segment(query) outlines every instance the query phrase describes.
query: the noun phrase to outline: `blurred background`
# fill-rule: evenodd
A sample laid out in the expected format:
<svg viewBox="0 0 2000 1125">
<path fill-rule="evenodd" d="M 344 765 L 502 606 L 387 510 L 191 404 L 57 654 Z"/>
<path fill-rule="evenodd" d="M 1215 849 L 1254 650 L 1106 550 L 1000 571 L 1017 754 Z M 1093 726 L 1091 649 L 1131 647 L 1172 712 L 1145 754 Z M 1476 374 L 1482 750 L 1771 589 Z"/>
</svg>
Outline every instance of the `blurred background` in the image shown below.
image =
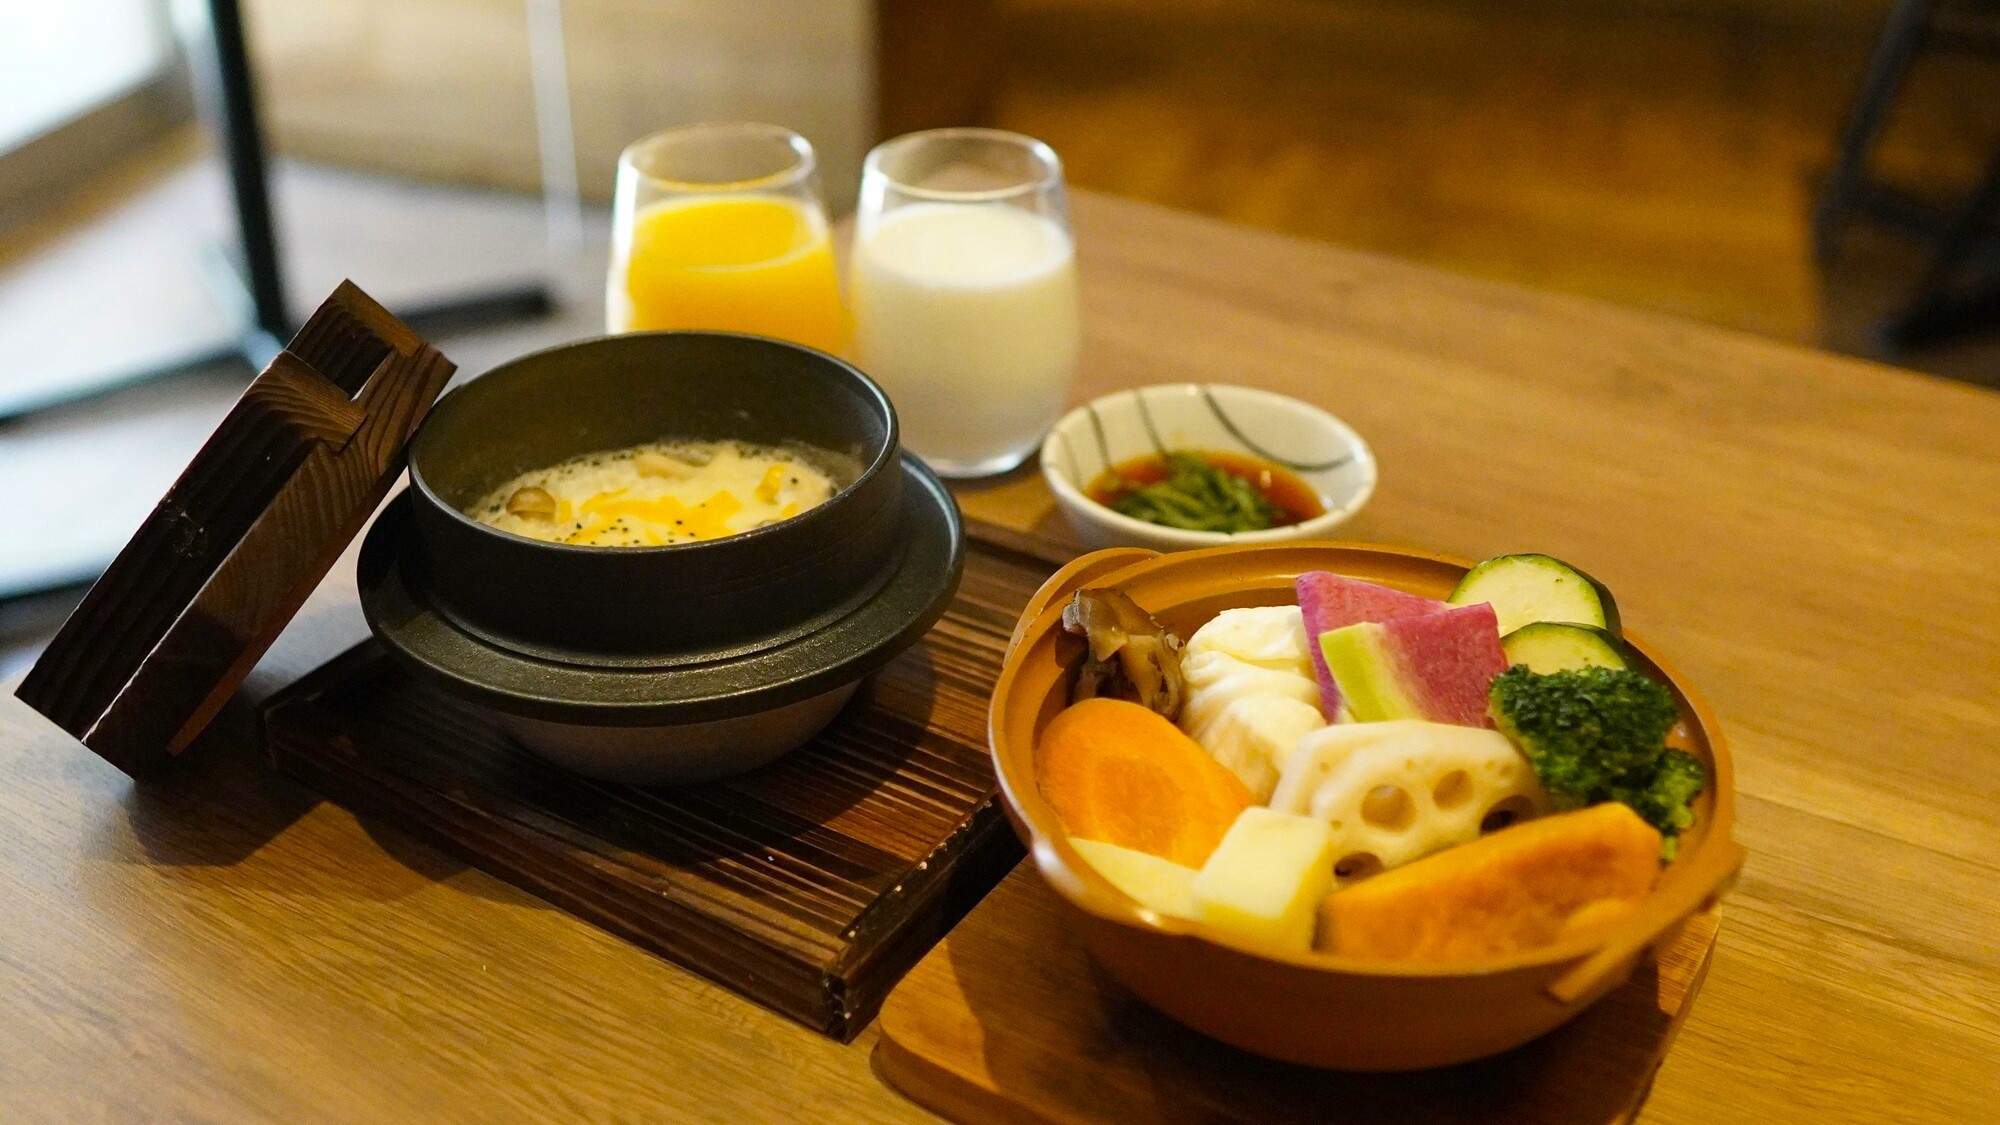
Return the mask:
<svg viewBox="0 0 2000 1125">
<path fill-rule="evenodd" d="M 707 119 L 762 119 L 798 128 L 819 148 L 830 204 L 849 208 L 862 156 L 877 139 L 936 124 L 987 123 L 1047 139 L 1066 160 L 1071 184 L 1386 255 L 2000 386 L 2000 3 L 1956 0 L 832 0 L 242 0 L 164 0 L 5 0 L 0 28 L 0 495 L 37 497 L 0 544 L 0 646 L 45 629 L 64 601 L 21 596 L 86 580 L 131 531 L 285 327 L 345 275 L 396 309 L 432 313 L 423 326 L 469 374 L 534 346 L 600 331 L 607 201 L 619 149 L 670 124 Z M 269 157 L 271 246 L 259 248 L 257 193 Z"/>
</svg>

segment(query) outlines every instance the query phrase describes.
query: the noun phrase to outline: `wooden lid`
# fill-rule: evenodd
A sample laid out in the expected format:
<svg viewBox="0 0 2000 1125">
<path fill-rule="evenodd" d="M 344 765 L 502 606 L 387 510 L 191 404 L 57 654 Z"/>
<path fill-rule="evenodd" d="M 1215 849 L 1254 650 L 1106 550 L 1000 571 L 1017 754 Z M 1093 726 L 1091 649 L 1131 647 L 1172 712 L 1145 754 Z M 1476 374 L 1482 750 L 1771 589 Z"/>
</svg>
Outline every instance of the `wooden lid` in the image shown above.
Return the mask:
<svg viewBox="0 0 2000 1125">
<path fill-rule="evenodd" d="M 402 469 L 405 444 L 451 375 L 455 365 L 352 284 L 344 281 L 242 396 L 61 629 L 16 691 L 17 696 L 125 772 L 139 775 L 185 749 L 231 695 L 369 517 Z"/>
</svg>

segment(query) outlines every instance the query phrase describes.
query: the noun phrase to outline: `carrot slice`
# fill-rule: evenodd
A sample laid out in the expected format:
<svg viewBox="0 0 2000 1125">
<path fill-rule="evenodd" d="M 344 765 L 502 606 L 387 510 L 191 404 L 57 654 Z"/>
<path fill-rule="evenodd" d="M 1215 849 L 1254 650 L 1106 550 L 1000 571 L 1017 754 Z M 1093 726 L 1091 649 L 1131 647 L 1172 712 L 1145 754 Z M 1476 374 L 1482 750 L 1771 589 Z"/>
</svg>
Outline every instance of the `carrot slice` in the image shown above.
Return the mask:
<svg viewBox="0 0 2000 1125">
<path fill-rule="evenodd" d="M 1037 748 L 1037 773 L 1040 790 L 1055 809 L 1068 834 L 1152 854 L 1191 868 L 1201 868 L 1236 818 L 1253 800 L 1242 782 L 1169 721 L 1145 707 L 1125 701 L 1099 698 L 1082 701 L 1061 712 L 1043 732 Z"/>
</svg>

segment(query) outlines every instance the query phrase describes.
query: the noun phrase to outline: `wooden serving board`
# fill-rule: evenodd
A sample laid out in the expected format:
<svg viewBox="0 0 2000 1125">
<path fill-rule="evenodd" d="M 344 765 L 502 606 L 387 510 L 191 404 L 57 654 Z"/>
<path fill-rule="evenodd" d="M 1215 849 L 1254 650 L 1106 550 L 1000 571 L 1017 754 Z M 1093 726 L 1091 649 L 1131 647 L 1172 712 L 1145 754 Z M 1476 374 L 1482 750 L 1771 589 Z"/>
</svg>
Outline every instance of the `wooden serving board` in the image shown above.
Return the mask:
<svg viewBox="0 0 2000 1125">
<path fill-rule="evenodd" d="M 963 583 L 943 618 L 920 643 L 869 679 L 839 718 L 811 744 L 751 774 L 694 787 L 650 789 L 589 780 L 547 765 L 507 740 L 487 713 L 411 678 L 371 642 L 349 651 L 272 700 L 265 715 L 275 767 L 355 810 L 381 818 L 597 925 L 835 1038 L 849 1039 L 869 1021 L 895 983 L 1022 855 L 999 807 L 985 737 L 989 696 L 1011 630 L 1028 597 L 1072 552 L 998 529 L 971 525 Z"/>
<path fill-rule="evenodd" d="M 1344 1122 L 1407 1125 L 1594 1125 L 1632 1121 L 1706 974 L 1720 918 L 1713 912 L 1692 917 L 1654 965 L 1643 965 L 1629 981 L 1562 1029 L 1499 1057 L 1455 1067 L 1402 1074 L 1355 1074 L 1315 1070 L 1261 1059 L 1206 1038 L 1155 1012 L 1112 980 L 1060 925 L 1057 901 L 1030 864 L 1022 864 L 908 974 L 883 1007 L 876 1063 L 889 1082 L 926 1108 L 967 1123 Z"/>
</svg>

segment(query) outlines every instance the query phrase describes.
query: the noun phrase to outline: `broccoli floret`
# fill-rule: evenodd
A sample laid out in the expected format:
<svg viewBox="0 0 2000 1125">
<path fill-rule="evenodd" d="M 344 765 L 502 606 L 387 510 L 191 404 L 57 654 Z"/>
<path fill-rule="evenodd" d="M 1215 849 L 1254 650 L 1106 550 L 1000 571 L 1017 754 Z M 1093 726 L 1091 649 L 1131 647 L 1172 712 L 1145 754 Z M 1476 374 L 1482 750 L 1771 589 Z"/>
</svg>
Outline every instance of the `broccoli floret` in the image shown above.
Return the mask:
<svg viewBox="0 0 2000 1125">
<path fill-rule="evenodd" d="M 1661 757 L 1655 769 L 1642 786 L 1620 785 L 1613 788 L 1612 797 L 1632 807 L 1646 820 L 1669 835 L 1692 825 L 1694 815 L 1688 804 L 1706 787 L 1707 778 L 1700 761 L 1692 755 L 1678 750 L 1667 750 Z"/>
<path fill-rule="evenodd" d="M 1543 786 L 1561 807 L 1570 808 L 1613 800 L 1626 804 L 1663 834 L 1663 859 L 1672 859 L 1678 833 L 1694 822 L 1690 802 L 1708 783 L 1702 764 L 1693 755 L 1665 748 L 1665 736 L 1678 718 L 1672 695 L 1663 685 L 1630 670 L 1592 667 L 1540 675 L 1519 664 L 1496 677 L 1489 690 L 1489 708 L 1499 728 L 1524 750 Z"/>
<path fill-rule="evenodd" d="M 1691 802 L 1707 786 L 1707 776 L 1698 758 L 1683 751 L 1669 749 L 1663 753 L 1651 774 L 1641 785 L 1621 784 L 1611 789 L 1610 799 L 1626 804 L 1661 832 L 1663 837 L 1663 860 L 1671 861 L 1676 851 L 1678 834 L 1695 822 Z"/>
<path fill-rule="evenodd" d="M 1518 664 L 1494 678 L 1489 690 L 1489 707 L 1499 727 L 1525 750 L 1542 784 L 1560 802 L 1572 807 L 1606 799 L 1609 789 L 1622 778 L 1648 775 L 1664 749 L 1664 737 L 1679 717 L 1671 694 L 1664 686 L 1640 674 L 1624 669 L 1589 667 L 1541 675 Z"/>
</svg>

